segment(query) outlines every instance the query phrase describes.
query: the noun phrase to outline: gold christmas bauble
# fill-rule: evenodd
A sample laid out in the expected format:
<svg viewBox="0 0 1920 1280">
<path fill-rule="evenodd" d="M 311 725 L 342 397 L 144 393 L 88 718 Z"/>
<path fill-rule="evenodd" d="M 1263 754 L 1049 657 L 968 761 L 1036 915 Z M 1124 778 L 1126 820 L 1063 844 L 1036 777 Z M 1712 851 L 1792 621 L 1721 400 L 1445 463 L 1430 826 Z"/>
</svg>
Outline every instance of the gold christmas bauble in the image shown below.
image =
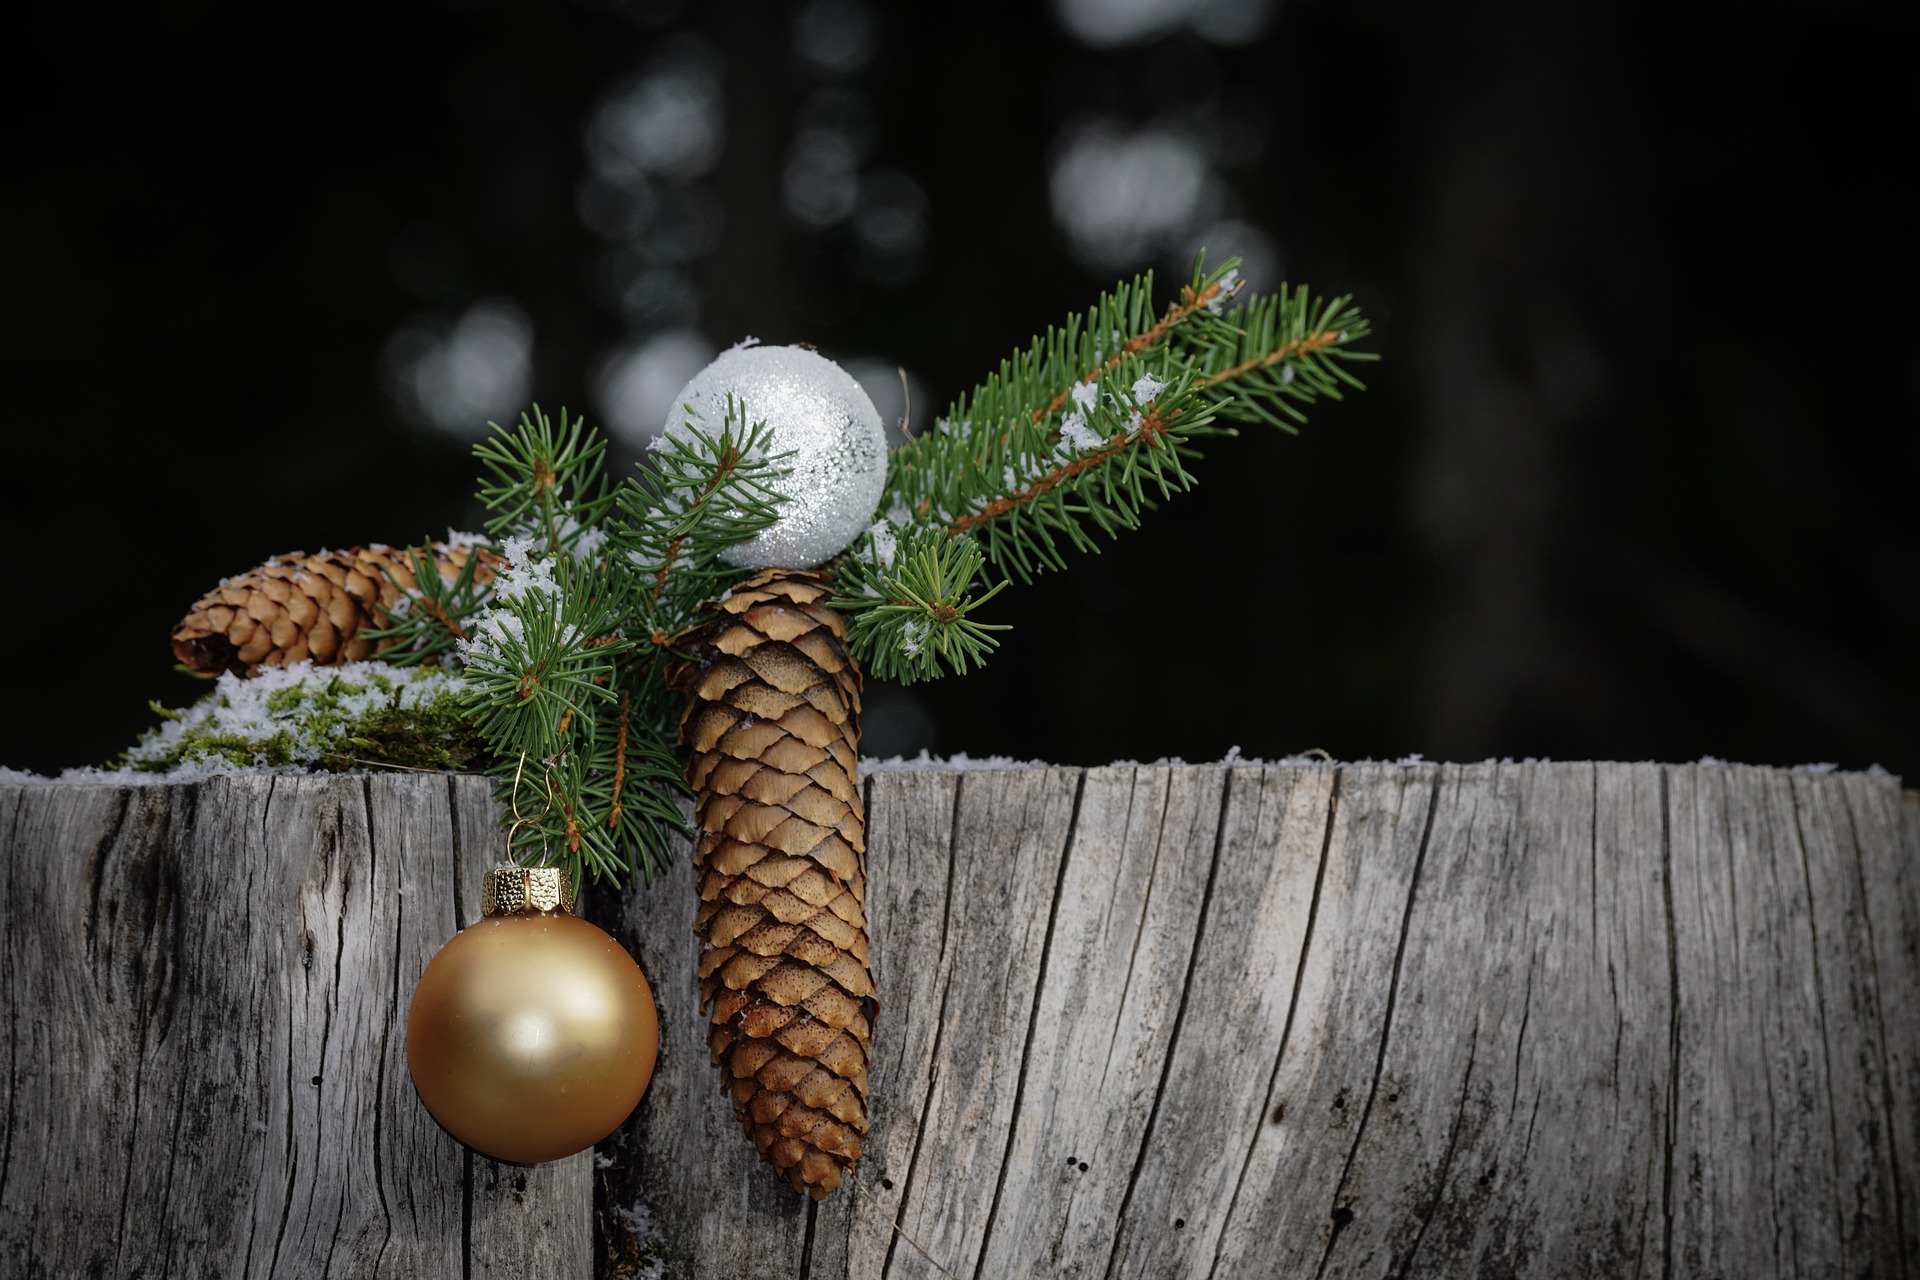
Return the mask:
<svg viewBox="0 0 1920 1280">
<path fill-rule="evenodd" d="M 488 874 L 485 917 L 450 940 L 428 965 L 415 989 L 407 1023 L 407 1054 L 414 1085 L 430 1113 L 454 1138 L 495 1159 L 528 1163 L 558 1159 L 591 1146 L 618 1126 L 634 1109 L 650 1079 L 658 1051 L 658 1015 L 648 983 L 628 952 L 603 930 L 573 916 L 549 894 L 549 910 L 530 903 L 526 880 L 544 869 L 502 868 Z"/>
</svg>

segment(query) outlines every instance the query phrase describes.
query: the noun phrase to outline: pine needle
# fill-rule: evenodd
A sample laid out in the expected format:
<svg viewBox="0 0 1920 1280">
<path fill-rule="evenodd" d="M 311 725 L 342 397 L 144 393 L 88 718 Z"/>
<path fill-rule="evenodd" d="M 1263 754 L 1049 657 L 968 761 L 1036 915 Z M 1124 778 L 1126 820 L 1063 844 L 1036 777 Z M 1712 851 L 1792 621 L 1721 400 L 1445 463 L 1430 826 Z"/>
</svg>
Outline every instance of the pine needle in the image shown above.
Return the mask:
<svg viewBox="0 0 1920 1280">
<path fill-rule="evenodd" d="M 903 1239 L 930 1264 L 951 1280 L 958 1280 L 957 1275 L 939 1262 L 890 1215 L 877 1197 L 860 1185 L 856 1178 L 849 1180 L 849 1185 L 866 1197 L 880 1215 L 892 1228 Z"/>
</svg>

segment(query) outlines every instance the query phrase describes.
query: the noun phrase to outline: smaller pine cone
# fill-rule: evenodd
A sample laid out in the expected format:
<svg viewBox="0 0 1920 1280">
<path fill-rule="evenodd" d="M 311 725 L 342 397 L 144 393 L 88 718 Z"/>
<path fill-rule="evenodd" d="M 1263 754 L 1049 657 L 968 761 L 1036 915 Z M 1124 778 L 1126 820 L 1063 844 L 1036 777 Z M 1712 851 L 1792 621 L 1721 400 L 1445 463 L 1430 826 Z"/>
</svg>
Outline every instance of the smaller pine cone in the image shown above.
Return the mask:
<svg viewBox="0 0 1920 1280">
<path fill-rule="evenodd" d="M 701 991 L 710 1012 L 710 1051 L 737 1116 L 762 1154 L 796 1190 L 819 1200 L 836 1188 L 858 1160 L 868 1127 L 868 1081 L 874 1000 L 865 912 L 864 808 L 857 787 L 861 673 L 845 646 L 845 619 L 825 603 L 831 591 L 823 574 L 773 568 L 741 584 L 714 606 L 715 618 L 675 641 L 696 660 L 675 662 L 668 681 L 689 698 L 680 734 L 696 799 Z"/>
<path fill-rule="evenodd" d="M 250 676 L 263 666 L 283 666 L 309 659 L 318 665 L 370 659 L 392 642 L 362 638 L 361 631 L 389 626 L 391 609 L 416 582 L 407 549 L 377 545 L 310 555 L 294 551 L 223 582 L 200 599 L 171 633 L 175 657 L 196 671 L 210 675 L 225 671 Z M 474 553 L 482 557 L 474 575 L 480 583 L 492 577 L 496 557 L 483 549 L 434 543 L 426 546 L 444 578 L 452 580 Z"/>
</svg>

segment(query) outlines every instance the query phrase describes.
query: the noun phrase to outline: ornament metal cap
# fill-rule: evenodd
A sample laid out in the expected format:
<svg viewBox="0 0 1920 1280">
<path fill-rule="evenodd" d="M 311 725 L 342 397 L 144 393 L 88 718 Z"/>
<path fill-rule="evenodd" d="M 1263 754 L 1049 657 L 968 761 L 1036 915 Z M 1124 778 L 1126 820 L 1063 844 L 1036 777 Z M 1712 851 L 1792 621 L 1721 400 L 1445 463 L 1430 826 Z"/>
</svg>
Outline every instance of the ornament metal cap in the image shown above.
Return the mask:
<svg viewBox="0 0 1920 1280">
<path fill-rule="evenodd" d="M 481 910 L 484 916 L 508 915 L 522 911 L 561 911 L 571 914 L 575 906 L 572 877 L 557 867 L 528 867 L 515 864 L 500 864 L 485 872 L 482 881 Z"/>
</svg>

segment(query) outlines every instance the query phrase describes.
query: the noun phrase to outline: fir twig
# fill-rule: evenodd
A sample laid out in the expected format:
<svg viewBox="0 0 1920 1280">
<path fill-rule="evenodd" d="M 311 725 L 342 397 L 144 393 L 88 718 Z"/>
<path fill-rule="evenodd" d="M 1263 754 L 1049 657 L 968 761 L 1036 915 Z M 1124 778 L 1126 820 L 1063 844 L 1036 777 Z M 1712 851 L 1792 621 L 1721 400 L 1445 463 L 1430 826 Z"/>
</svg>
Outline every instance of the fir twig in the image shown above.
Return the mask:
<svg viewBox="0 0 1920 1280">
<path fill-rule="evenodd" d="M 949 537 L 943 530 L 925 527 L 908 530 L 896 545 L 881 543 L 883 554 L 871 560 L 843 558 L 835 578 L 838 593 L 831 603 L 848 617 L 848 638 L 874 675 L 907 683 L 933 678 L 945 671 L 960 672 L 983 665 L 987 653 L 999 643 L 992 633 L 1009 629 L 1003 624 L 983 624 L 968 616 L 1007 585 L 1003 581 L 976 595 L 969 592 L 985 558 L 975 539 Z"/>
<path fill-rule="evenodd" d="M 1317 301 L 1303 288 L 1243 300 L 1235 260 L 1209 270 L 1199 261 L 1178 299 L 1161 310 L 1153 303 L 1151 276 L 1120 284 L 1090 308 L 1016 352 L 922 436 L 893 451 L 882 517 L 838 562 L 853 578 L 845 599 L 877 594 L 888 602 L 852 635 L 856 656 L 881 668 L 901 665 L 897 648 L 910 637 L 884 619 L 924 608 L 884 574 L 891 547 L 928 527 L 979 548 L 988 570 L 1002 582 L 1065 567 L 1067 550 L 1098 550 L 1097 537 L 1137 527 L 1145 507 L 1196 483 L 1190 467 L 1203 437 L 1231 433 L 1230 422 L 1263 421 L 1293 432 L 1309 403 L 1361 385 L 1344 365 L 1374 357 L 1351 347 L 1368 329 L 1346 298 Z M 988 646 L 939 648 L 938 659 L 904 664 L 918 678 L 978 662 Z"/>
<path fill-rule="evenodd" d="M 763 532 L 777 519 L 780 497 L 777 484 L 786 454 L 769 456 L 771 434 L 764 422 L 747 423 L 745 408 L 731 397 L 720 433 L 710 436 L 693 418 L 656 439 L 651 463 L 619 490 L 616 500 L 621 518 L 610 527 L 611 548 L 625 561 L 632 576 L 645 584 L 636 609 L 639 634 L 660 643 L 688 626 L 698 605 L 742 572 L 720 558 L 726 548 Z"/>
<path fill-rule="evenodd" d="M 516 534 L 529 539 L 552 554 L 590 552 L 601 535 L 599 527 L 612 506 L 613 494 L 603 474 L 604 441 L 563 410 L 556 426 L 536 404 L 512 432 L 488 423 L 494 435 L 476 447 L 475 454 L 492 480 L 482 484 L 478 497 L 493 514 L 486 527 L 497 539 Z"/>
<path fill-rule="evenodd" d="M 733 402 L 719 432 L 710 434 L 692 418 L 662 436 L 652 457 L 623 485 L 609 488 L 600 474 L 602 443 L 563 413 L 557 426 L 536 410 L 510 432 L 500 431 L 477 450 L 492 479 L 481 491 L 503 559 L 485 609 L 466 616 L 456 648 L 467 664 L 471 706 L 496 758 L 496 793 L 513 816 L 508 839 L 514 857 L 562 865 L 578 878 L 650 873 L 664 862 L 669 839 L 683 828 L 678 801 L 686 792 L 675 742 L 677 715 L 661 678 L 667 640 L 690 622 L 697 605 L 743 573 L 720 558 L 728 547 L 763 530 L 777 517 L 782 457 L 771 456 L 769 431 Z"/>
<path fill-rule="evenodd" d="M 359 635 L 368 640 L 392 639 L 394 643 L 380 653 L 383 659 L 397 666 L 407 667 L 441 659 L 467 638 L 466 625 L 483 605 L 491 587 L 479 580 L 478 571 L 495 553 L 489 548 L 474 546 L 452 579 L 444 577 L 431 542 L 407 548 L 408 566 L 414 581 L 409 588 L 389 566 L 382 570 L 399 591 L 404 605 L 389 612 L 389 625 L 381 630 L 363 629 Z"/>
</svg>

